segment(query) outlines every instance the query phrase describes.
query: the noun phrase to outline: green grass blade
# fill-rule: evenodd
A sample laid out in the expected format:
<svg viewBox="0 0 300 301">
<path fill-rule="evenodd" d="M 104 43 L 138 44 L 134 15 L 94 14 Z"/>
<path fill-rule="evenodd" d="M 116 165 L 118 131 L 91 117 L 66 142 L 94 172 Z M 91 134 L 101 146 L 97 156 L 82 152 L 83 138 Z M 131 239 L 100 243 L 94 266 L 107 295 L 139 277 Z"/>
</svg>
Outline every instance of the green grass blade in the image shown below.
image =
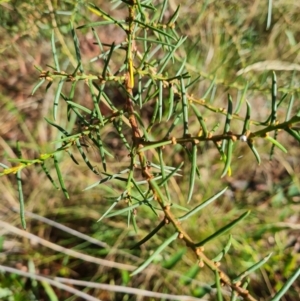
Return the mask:
<svg viewBox="0 0 300 301">
<path fill-rule="evenodd" d="M 181 217 L 178 218 L 178 221 L 182 221 L 186 219 L 191 217 L 191 216 L 195 214 L 204 208 L 215 200 L 220 196 L 226 191 L 228 187 L 225 187 L 225 188 L 216 194 L 199 205 L 194 208 L 190 211 Z"/>
<path fill-rule="evenodd" d="M 269 30 L 271 25 L 272 17 L 272 0 L 268 0 L 268 8 L 267 21 L 266 30 Z"/>
<path fill-rule="evenodd" d="M 223 234 L 230 230 L 233 227 L 238 223 L 247 217 L 250 213 L 250 211 L 247 211 L 239 217 L 230 223 L 220 229 L 213 234 L 202 241 L 196 244 L 195 243 L 195 247 L 203 246 L 206 243 Z"/>
<path fill-rule="evenodd" d="M 41 281 L 41 284 L 44 289 L 45 294 L 47 295 L 49 299 L 47 300 L 52 301 L 59 301 L 59 300 L 55 292 L 55 291 L 48 282 L 44 281 Z"/>
<path fill-rule="evenodd" d="M 221 284 L 220 282 L 220 278 L 219 271 L 217 270 L 215 270 L 215 279 L 217 294 L 217 301 L 223 301 L 222 292 Z"/>
<path fill-rule="evenodd" d="M 21 224 L 24 230 L 25 229 L 26 229 L 25 210 L 24 202 L 24 198 L 22 186 L 21 171 L 19 168 L 16 174 L 17 186 L 19 199 L 20 209 L 20 214 Z M 22 156 L 20 146 L 18 141 L 16 145 L 17 150 L 16 152 L 19 159 L 21 159 Z"/>
<path fill-rule="evenodd" d="M 270 301 L 278 301 L 282 300 L 283 295 L 288 291 L 291 286 L 296 280 L 300 275 L 300 268 L 298 268 L 287 281 L 284 285 L 276 294 Z"/>
<path fill-rule="evenodd" d="M 64 182 L 59 166 L 57 158 L 55 154 L 53 156 L 55 168 L 57 173 L 58 179 L 62 190 L 66 198 L 69 199 L 69 195 L 65 186 Z"/>
<path fill-rule="evenodd" d="M 147 260 L 143 263 L 135 270 L 131 273 L 131 276 L 133 276 L 139 273 L 147 267 L 155 258 L 159 254 L 172 242 L 178 237 L 179 233 L 177 232 L 176 232 L 159 246 Z"/>
</svg>

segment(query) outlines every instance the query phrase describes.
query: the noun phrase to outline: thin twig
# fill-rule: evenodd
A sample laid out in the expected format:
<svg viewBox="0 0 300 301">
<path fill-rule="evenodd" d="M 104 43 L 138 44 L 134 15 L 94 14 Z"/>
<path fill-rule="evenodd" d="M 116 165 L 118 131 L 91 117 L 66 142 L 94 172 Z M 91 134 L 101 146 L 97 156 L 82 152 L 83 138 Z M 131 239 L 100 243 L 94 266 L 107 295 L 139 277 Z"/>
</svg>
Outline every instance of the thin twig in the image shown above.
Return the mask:
<svg viewBox="0 0 300 301">
<path fill-rule="evenodd" d="M 31 273 L 25 272 L 18 269 L 13 268 L 1 265 L 0 266 L 0 271 L 5 272 L 7 272 L 19 275 L 28 278 L 47 283 L 58 288 L 71 293 L 88 301 L 102 301 L 99 299 L 91 296 L 81 291 L 69 286 L 62 283 L 56 280 L 49 279 L 49 278 Z"/>
</svg>

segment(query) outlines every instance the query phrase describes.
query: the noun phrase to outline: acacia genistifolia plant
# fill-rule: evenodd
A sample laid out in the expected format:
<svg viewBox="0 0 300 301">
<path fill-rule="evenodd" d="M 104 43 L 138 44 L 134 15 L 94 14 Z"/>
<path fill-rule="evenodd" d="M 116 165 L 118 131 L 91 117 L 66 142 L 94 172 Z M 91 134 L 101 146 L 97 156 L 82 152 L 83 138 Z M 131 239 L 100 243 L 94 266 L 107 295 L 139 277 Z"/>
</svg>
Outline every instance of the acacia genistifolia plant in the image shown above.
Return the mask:
<svg viewBox="0 0 300 301">
<path fill-rule="evenodd" d="M 231 174 L 231 162 L 235 144 L 243 143 L 249 146 L 259 165 L 261 160 L 255 144 L 258 139 L 264 139 L 271 147 L 271 155 L 275 147 L 286 153 L 286 148 L 277 139 L 278 135 L 289 135 L 300 142 L 300 136 L 295 125 L 300 122 L 300 113 L 293 108 L 294 96 L 286 94 L 278 100 L 276 74 L 271 72 L 272 83 L 270 90 L 270 112 L 263 122 L 252 119 L 251 106 L 244 95 L 238 100 L 234 109 L 232 96 L 228 95 L 228 108 L 215 107 L 205 101 L 213 86 L 213 83 L 203 95 L 194 95 L 190 91 L 202 77 L 192 78 L 185 68 L 185 60 L 178 53 L 186 39 L 176 32 L 176 21 L 180 12 L 179 6 L 172 15 L 165 16 L 168 0 L 155 7 L 151 1 L 125 0 L 119 2 L 126 7 L 127 16 L 119 20 L 93 4 L 88 5 L 89 12 L 96 15 L 99 21 L 83 24 L 76 28 L 72 22 L 69 39 L 73 39 L 77 62 L 74 70 L 63 70 L 58 58 L 54 32 L 51 42 L 54 64 L 36 68 L 40 72 L 38 84 L 33 88 L 33 93 L 46 83 L 46 92 L 51 86 L 56 91 L 53 101 L 53 118 L 45 121 L 51 126 L 56 128 L 61 134 L 61 139 L 54 141 L 61 145 L 51 152 L 41 154 L 35 158 L 22 158 L 11 160 L 15 165 L 5 166 L 0 175 L 16 174 L 20 201 L 21 224 L 26 227 L 21 177 L 22 170 L 32 165 L 43 170 L 55 188 L 60 187 L 66 198 L 69 196 L 60 166 L 61 160 L 74 160 L 74 169 L 79 162 L 73 153 L 78 152 L 89 169 L 100 179 L 85 189 L 101 190 L 102 185 L 118 185 L 119 195 L 108 195 L 111 206 L 102 215 L 101 219 L 127 214 L 128 220 L 138 232 L 139 220 L 138 207 L 143 206 L 152 214 L 157 216 L 157 222 L 145 237 L 132 248 L 138 247 L 148 241 L 165 226 L 172 227 L 172 233 L 131 275 L 139 274 L 170 244 L 185 244 L 194 254 L 194 259 L 200 268 L 206 266 L 215 277 L 216 300 L 223 300 L 224 286 L 232 299 L 256 300 L 248 276 L 261 267 L 269 258 L 271 254 L 244 270 L 238 271 L 234 277 L 228 275 L 222 270 L 221 261 L 231 248 L 230 239 L 218 256 L 212 256 L 204 249 L 207 244 L 234 227 L 249 215 L 247 211 L 204 239 L 192 238 L 187 229 L 190 218 L 201 213 L 202 209 L 210 205 L 226 192 L 226 187 L 220 187 L 219 192 L 204 201 L 193 199 L 195 183 L 201 181 L 197 160 L 202 154 L 198 151 L 201 145 L 209 143 L 217 149 L 224 167 L 220 172 L 221 177 Z M 93 70 L 87 70 L 83 61 L 78 36 L 81 30 L 91 30 L 99 55 L 93 60 L 98 66 Z M 176 195 L 170 187 L 171 180 L 180 178 L 183 166 L 189 166 L 189 176 L 183 180 L 188 182 L 185 206 L 180 205 Z M 98 33 L 109 25 L 116 27 L 123 41 L 110 43 L 101 39 Z M 101 164 L 96 168 L 89 158 L 86 146 L 86 139 L 98 150 Z M 205 110 L 223 117 L 224 122 L 212 128 L 202 116 Z M 298 268 L 284 286 L 270 299 L 274 301 L 280 299 L 300 273 Z M 76 98 L 76 89 L 81 85 L 86 86 L 89 101 Z M 285 120 L 278 120 L 277 111 L 284 102 L 288 102 Z M 69 125 L 63 126 L 57 122 L 58 113 L 65 115 Z M 170 166 L 166 164 L 174 154 L 180 154 L 180 161 Z M 123 161 L 118 171 L 110 166 L 117 157 Z M 53 178 L 47 167 L 52 164 L 56 169 L 58 184 Z M 198 122 L 197 130 L 190 126 L 191 120 Z M 239 113 L 242 107 L 246 108 L 243 116 Z M 124 206 L 120 210 L 116 205 L 123 202 Z"/>
</svg>

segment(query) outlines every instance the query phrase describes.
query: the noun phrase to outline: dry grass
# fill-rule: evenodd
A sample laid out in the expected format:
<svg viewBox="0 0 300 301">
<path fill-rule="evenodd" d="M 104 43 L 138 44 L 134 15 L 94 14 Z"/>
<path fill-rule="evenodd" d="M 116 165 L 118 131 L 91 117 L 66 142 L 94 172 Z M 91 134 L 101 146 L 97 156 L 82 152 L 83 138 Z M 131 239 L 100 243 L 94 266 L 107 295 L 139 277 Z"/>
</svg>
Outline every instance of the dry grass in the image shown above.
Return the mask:
<svg viewBox="0 0 300 301">
<path fill-rule="evenodd" d="M 192 255 L 187 252 L 180 263 L 171 270 L 157 268 L 177 252 L 184 252 L 184 246 L 169 247 L 155 265 L 142 274 L 130 279 L 127 272 L 142 261 L 168 235 L 167 231 L 157 236 L 139 250 L 127 250 L 159 222 L 146 209 L 139 210 L 139 233 L 135 234 L 131 227 L 127 227 L 126 217 L 95 222 L 110 205 L 110 200 L 104 197 L 121 189 L 116 186 L 82 192 L 85 187 L 98 180 L 83 164 L 78 168 L 69 160 L 64 160 L 61 166 L 71 199 L 67 201 L 61 192 L 55 190 L 42 171 L 33 167 L 25 170 L 23 176 L 26 210 L 65 225 L 97 239 L 103 246 L 96 245 L 87 238 L 68 232 L 35 217 L 27 217 L 27 232 L 20 230 L 19 215 L 11 208 L 18 208 L 18 197 L 14 177 L 1 177 L 0 227 L 3 253 L 0 263 L 32 274 L 36 273 L 42 276 L 64 277 L 85 281 L 110 284 L 110 287 L 91 287 L 82 282 L 85 293 L 103 300 L 155 300 L 148 294 L 152 292 L 181 295 L 200 294 L 213 279 L 202 271 L 188 286 L 182 277 L 194 264 Z M 273 0 L 272 27 L 266 31 L 267 1 L 250 1 L 187 1 L 181 5 L 181 16 L 177 24 L 182 34 L 188 36 L 188 41 L 178 55 L 187 57 L 187 70 L 193 75 L 201 75 L 201 80 L 193 93 L 201 99 L 214 77 L 216 82 L 215 89 L 207 98 L 212 100 L 215 106 L 225 107 L 228 92 L 237 100 L 248 81 L 247 98 L 252 105 L 254 119 L 261 120 L 270 109 L 270 81 L 269 70 L 277 70 L 280 95 L 294 92 L 297 100 L 300 80 L 298 73 L 293 71 L 299 69 L 299 39 L 300 31 L 297 20 L 299 8 L 297 1 Z M 268 263 L 252 277 L 252 289 L 259 300 L 263 300 L 279 289 L 299 263 L 299 165 L 299 145 L 287 139 L 284 143 L 290 151 L 286 156 L 277 151 L 273 162 L 268 161 L 268 146 L 263 143 L 257 147 L 264 154 L 262 166 L 258 167 L 253 156 L 245 146 L 238 147 L 234 153 L 232 177 L 220 180 L 221 166 L 216 153 L 209 145 L 203 145 L 198 161 L 202 178 L 198 181 L 194 199 L 195 203 L 210 196 L 228 185 L 231 189 L 221 200 L 208 208 L 187 226 L 193 237 L 202 239 L 246 210 L 252 209 L 251 217 L 233 231 L 233 248 L 223 265 L 224 270 L 230 275 L 243 270 L 272 251 L 273 255 Z M 33 96 L 29 95 L 38 75 L 33 66 L 51 64 L 50 29 L 54 26 L 58 26 L 55 31 L 60 44 L 61 62 L 66 68 L 75 64 L 71 38 L 67 31 L 69 16 L 61 14 L 54 15 L 48 12 L 54 10 L 71 11 L 76 24 L 80 25 L 91 16 L 86 10 L 66 1 L 55 8 L 51 1 L 27 3 L 11 1 L 0 5 L 0 9 L 3 26 L 0 30 L 0 106 L 1 110 L 0 127 L 0 157 L 2 163 L 8 164 L 7 158 L 16 158 L 15 141 L 20 140 L 24 157 L 33 158 L 38 154 L 52 150 L 55 146 L 49 143 L 59 137 L 57 132 L 46 124 L 43 118 L 50 115 L 54 92 L 51 88 L 47 94 L 41 89 Z M 11 287 L 18 298 L 28 298 L 33 293 L 39 296 L 37 300 L 47 300 L 56 293 L 58 300 L 84 300 L 72 293 L 56 287 L 52 293 L 50 285 L 45 284 L 36 286 L 34 280 L 16 279 L 0 274 L 1 287 Z M 86 63 L 97 54 L 89 31 L 83 31 L 80 35 L 82 54 Z M 184 204 L 187 187 L 188 165 L 183 171 L 183 178 L 172 183 L 174 195 L 178 196 L 178 203 Z M 299 300 L 300 285 L 297 280 L 283 300 Z M 203 114 L 211 128 L 220 120 L 220 115 L 203 110 Z M 221 250 L 228 237 L 223 237 L 212 246 L 208 246 L 208 252 L 215 254 Z M 101 38 L 121 39 L 120 34 L 110 30 L 102 32 Z M 127 294 L 117 286 L 147 290 L 148 297 L 133 290 Z M 87 102 L 85 86 L 78 89 L 77 98 Z M 170 12 L 175 10 L 177 1 L 170 1 Z M 120 156 L 116 166 L 124 163 L 125 157 Z M 215 298 L 213 293 L 205 295 L 205 300 Z M 92 69 L 101 68 L 97 64 L 90 64 Z M 64 116 L 60 115 L 59 122 L 64 124 Z M 28 292 L 19 292 L 20 288 L 26 288 Z M 114 265 L 123 264 L 125 266 L 109 266 L 103 263 Z M 284 118 L 283 109 L 278 116 Z M 73 282 L 72 286 L 82 289 Z"/>
</svg>

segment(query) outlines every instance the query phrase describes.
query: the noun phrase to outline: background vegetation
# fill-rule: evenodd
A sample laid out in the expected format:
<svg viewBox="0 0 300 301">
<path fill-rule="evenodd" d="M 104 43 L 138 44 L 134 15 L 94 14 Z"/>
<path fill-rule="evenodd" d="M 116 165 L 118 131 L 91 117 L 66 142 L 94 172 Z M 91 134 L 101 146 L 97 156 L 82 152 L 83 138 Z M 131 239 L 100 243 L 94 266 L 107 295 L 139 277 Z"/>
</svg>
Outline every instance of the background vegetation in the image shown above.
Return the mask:
<svg viewBox="0 0 300 301">
<path fill-rule="evenodd" d="M 138 210 L 140 232 L 136 233 L 132 226 L 127 227 L 127 218 L 118 217 L 96 222 L 110 205 L 106 197 L 120 187 L 104 185 L 100 194 L 98 190 L 81 191 L 99 179 L 82 163 L 78 168 L 69 160 L 64 160 L 60 164 L 70 197 L 68 201 L 60 191 L 56 191 L 40 169 L 28 168 L 23 171 L 23 189 L 27 212 L 27 231 L 20 230 L 18 195 L 14 176 L 2 177 L 0 183 L 1 197 L 0 208 L 2 264 L 28 273 L 56 277 L 53 281 L 60 283 L 64 279 L 73 279 L 72 287 L 102 300 L 148 300 L 157 299 L 176 300 L 176 295 L 193 295 L 204 300 L 216 300 L 215 292 L 208 285 L 214 281 L 210 275 L 196 266 L 193 254 L 180 244 L 171 245 L 157 258 L 154 266 L 133 278 L 129 277 L 130 272 L 146 258 L 172 233 L 170 228 L 165 228 L 139 249 L 129 250 L 132 245 L 146 235 L 157 221 L 143 209 Z M 262 138 L 257 146 L 262 158 L 262 164 L 258 166 L 255 158 L 247 146 L 240 144 L 236 147 L 232 161 L 232 176 L 220 179 L 223 165 L 215 148 L 204 144 L 198 158 L 201 180 L 196 182 L 193 199 L 197 203 L 208 198 L 228 185 L 230 189 L 220 199 L 204 209 L 199 217 L 190 220 L 189 232 L 203 239 L 250 208 L 251 215 L 231 231 L 232 247 L 221 268 L 230 276 L 244 270 L 273 251 L 268 262 L 251 276 L 251 290 L 258 300 L 264 300 L 278 291 L 299 265 L 299 144 L 287 135 L 279 135 L 288 151 L 287 155 L 276 149 L 271 162 L 269 158 L 270 146 Z M 186 59 L 186 68 L 193 77 L 201 76 L 199 84 L 195 85 L 194 95 L 201 98 L 214 80 L 213 88 L 207 98 L 216 107 L 226 107 L 228 92 L 235 101 L 241 97 L 247 85 L 246 97 L 253 107 L 252 119 L 261 120 L 270 113 L 271 69 L 276 71 L 280 98 L 285 93 L 295 98 L 296 110 L 299 90 L 299 45 L 298 2 L 281 0 L 272 4 L 272 24 L 267 30 L 268 2 L 263 1 L 186 1 L 181 7 L 176 26 L 181 35 L 188 37 L 176 55 Z M 51 152 L 55 147 L 51 142 L 59 138 L 57 130 L 46 123 L 44 117 L 50 118 L 55 90 L 50 88 L 45 95 L 43 88 L 30 96 L 39 74 L 33 65 L 44 67 L 48 64 L 53 65 L 51 34 L 53 28 L 61 66 L 67 69 L 77 65 L 70 27 L 70 19 L 77 26 L 100 19 L 87 9 L 85 1 L 50 1 L 16 1 L 0 2 L 1 26 L 0 73 L 1 97 L 0 142 L 1 162 L 8 164 L 5 159 L 17 157 L 16 141 L 20 142 L 23 157 L 34 158 L 41 153 Z M 2 273 L 0 295 L 3 300 L 80 300 L 84 298 L 50 284 L 10 273 Z M 78 32 L 85 69 L 92 71 L 102 67 L 99 63 L 90 61 L 99 53 L 90 30 L 85 29 Z M 182 169 L 183 178 L 171 184 L 181 205 L 185 206 L 188 187 L 189 165 Z M 98 32 L 100 39 L 108 43 L 119 42 L 125 37 L 112 26 Z M 114 1 L 97 1 L 97 5 L 117 18 L 126 15 L 121 6 L 114 8 Z M 223 121 L 224 117 L 207 110 L 202 114 L 210 128 Z M 224 235 L 205 249 L 210 254 L 217 254 L 228 240 L 228 235 Z M 282 300 L 299 300 L 300 283 L 297 279 Z M 120 150 L 118 158 L 110 163 L 111 168 L 122 165 L 127 152 Z M 179 152 L 171 155 L 169 165 L 178 165 L 183 155 Z M 76 97 L 88 103 L 87 89 L 83 86 Z M 170 0 L 166 16 L 173 14 L 179 3 Z M 113 86 L 109 95 L 118 103 L 122 97 Z M 278 111 L 278 119 L 284 120 L 287 105 L 283 104 L 282 109 Z M 100 159 L 91 148 L 89 155 L 97 163 Z M 174 255 L 183 259 L 174 266 Z M 60 125 L 66 117 L 59 114 Z M 96 242 L 81 234 L 96 238 Z M 154 292 L 173 296 L 161 295 L 153 296 Z M 88 286 L 96 282 L 95 288 Z"/>
</svg>

